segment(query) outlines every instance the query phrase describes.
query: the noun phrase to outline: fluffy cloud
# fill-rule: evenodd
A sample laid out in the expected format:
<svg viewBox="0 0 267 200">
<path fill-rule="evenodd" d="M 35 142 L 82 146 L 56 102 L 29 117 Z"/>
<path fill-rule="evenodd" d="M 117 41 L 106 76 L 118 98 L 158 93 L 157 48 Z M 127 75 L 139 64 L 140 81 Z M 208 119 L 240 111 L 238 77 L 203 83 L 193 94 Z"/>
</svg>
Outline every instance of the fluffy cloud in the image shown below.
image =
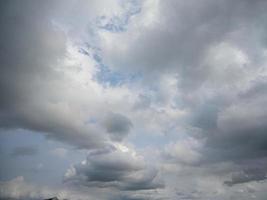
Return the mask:
<svg viewBox="0 0 267 200">
<path fill-rule="evenodd" d="M 265 107 L 267 100 L 266 12 L 267 4 L 265 0 L 239 0 L 235 1 L 225 0 L 176 1 L 172 0 L 160 1 L 156 0 L 134 1 L 78 1 L 73 0 L 66 2 L 49 2 L 14 1 L 1 3 L 1 33 L 0 114 L 0 129 L 26 129 L 41 133 L 50 139 L 58 140 L 89 151 L 88 158 L 79 164 L 75 164 L 65 173 L 64 182 L 72 187 L 85 188 L 92 192 L 92 188 L 97 191 L 92 198 L 97 197 L 102 193 L 101 199 L 234 199 L 263 199 L 266 174 L 267 140 L 266 129 L 267 111 Z M 24 194 L 20 197 L 38 197 L 22 191 L 39 190 L 34 187 L 24 189 L 22 186 L 16 189 Z M 14 149 L 14 155 L 33 153 L 29 148 Z M 64 149 L 56 149 L 51 153 L 62 157 L 67 154 Z M 15 183 L 21 185 L 25 181 L 19 178 L 5 184 Z M 164 190 L 161 178 L 166 181 Z M 15 199 L 21 196 L 10 195 Z"/>
<path fill-rule="evenodd" d="M 145 162 L 143 157 L 138 155 L 133 151 L 124 146 L 118 145 L 117 147 L 113 146 L 108 149 L 95 151 L 88 155 L 87 159 L 80 164 L 74 166 L 67 171 L 65 175 L 65 182 L 71 182 L 77 184 L 84 185 L 90 187 L 98 187 L 102 188 L 109 187 L 113 187 L 123 191 L 124 190 L 148 190 L 155 189 L 163 187 L 163 183 L 158 176 L 158 171 L 153 167 L 155 166 L 150 166 Z"/>
<path fill-rule="evenodd" d="M 239 42 L 240 37 L 233 41 L 232 37 L 234 37 L 235 32 L 242 31 L 241 34 L 245 31 L 251 31 L 250 26 L 257 26 L 256 22 L 260 20 L 264 20 L 264 11 L 261 7 L 266 6 L 264 1 L 257 1 L 252 3 L 248 1 L 240 1 L 233 3 L 226 1 L 214 2 L 209 0 L 205 0 L 197 2 L 191 1 L 145 1 L 143 7 L 142 13 L 134 18 L 127 32 L 116 34 L 103 32 L 104 41 L 103 48 L 107 61 L 111 60 L 110 64 L 114 66 L 127 66 L 127 71 L 131 66 L 133 70 L 144 70 L 149 74 L 179 70 L 179 73 L 189 76 L 195 76 L 195 82 L 205 74 L 201 73 L 209 69 L 200 66 L 207 49 L 212 45 L 225 40 L 230 40 L 234 42 Z M 254 38 L 252 37 L 244 44 L 250 44 Z M 256 32 L 255 37 L 264 36 Z M 192 14 L 191 10 L 197 11 Z M 145 23 L 148 19 L 150 23 Z"/>
<path fill-rule="evenodd" d="M 64 4 L 55 4 L 48 2 L 40 4 L 36 3 L 14 1 L 1 6 L 2 10 L 1 25 L 4 31 L 1 34 L 1 42 L 3 49 L 1 52 L 1 71 L 1 97 L 0 107 L 1 111 L 0 122 L 1 128 L 22 128 L 44 133 L 47 137 L 67 142 L 80 148 L 92 148 L 102 146 L 109 141 L 104 129 L 99 130 L 93 123 L 87 123 L 92 118 L 104 118 L 105 114 L 113 110 L 109 102 L 110 100 L 112 105 L 120 104 L 120 102 L 128 92 L 125 88 L 106 89 L 99 84 L 94 80 L 95 68 L 96 62 L 87 56 L 79 53 L 79 47 L 69 40 L 63 29 L 53 21 L 55 16 L 53 12 L 61 9 Z"/>
</svg>

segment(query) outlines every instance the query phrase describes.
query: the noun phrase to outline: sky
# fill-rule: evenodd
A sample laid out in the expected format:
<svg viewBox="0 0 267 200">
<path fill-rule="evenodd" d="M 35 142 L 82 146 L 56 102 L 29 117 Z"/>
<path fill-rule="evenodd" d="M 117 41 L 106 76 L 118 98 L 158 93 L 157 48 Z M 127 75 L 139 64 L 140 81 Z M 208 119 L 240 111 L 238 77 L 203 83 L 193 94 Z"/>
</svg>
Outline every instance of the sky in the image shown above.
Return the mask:
<svg viewBox="0 0 267 200">
<path fill-rule="evenodd" d="M 61 200 L 192 200 L 265 200 L 267 195 L 267 14 L 267 0 L 76 0 L 41 1 L 27 0 L 2 0 L 0 4 L 0 188 L 0 200 L 38 200 L 56 196 Z"/>
</svg>

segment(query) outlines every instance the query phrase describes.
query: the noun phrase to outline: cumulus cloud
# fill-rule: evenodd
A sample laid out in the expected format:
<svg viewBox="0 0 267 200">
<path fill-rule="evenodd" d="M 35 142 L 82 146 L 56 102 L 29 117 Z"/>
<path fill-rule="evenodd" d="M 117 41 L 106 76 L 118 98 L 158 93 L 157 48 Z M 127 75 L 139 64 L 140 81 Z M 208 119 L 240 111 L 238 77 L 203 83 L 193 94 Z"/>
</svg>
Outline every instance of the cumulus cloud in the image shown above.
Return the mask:
<svg viewBox="0 0 267 200">
<path fill-rule="evenodd" d="M 156 84 L 150 78 L 161 80 L 165 74 L 173 73 L 177 75 L 176 91 L 172 91 L 175 95 L 171 96 L 169 103 L 187 111 L 186 122 L 190 129 L 197 133 L 189 133 L 202 138 L 200 142 L 205 144 L 200 152 L 205 160 L 216 161 L 234 160 L 243 158 L 266 157 L 265 127 L 266 121 L 264 106 L 266 96 L 264 91 L 265 87 L 264 81 L 266 74 L 266 54 L 265 35 L 266 29 L 260 25 L 265 24 L 265 13 L 263 8 L 267 6 L 265 1 L 256 1 L 252 3 L 248 1 L 240 1 L 232 3 L 225 1 L 216 2 L 205 0 L 200 2 L 186 1 L 163 1 L 145 1 L 142 12 L 131 21 L 127 31 L 119 33 L 104 32 L 100 34 L 102 41 L 103 57 L 110 66 L 117 69 L 143 72 L 148 84 L 154 89 Z M 195 9 L 194 13 L 187 11 Z M 260 92 L 253 92 L 254 88 Z M 161 90 L 157 90 L 158 95 Z"/>
<path fill-rule="evenodd" d="M 1 52 L 0 95 L 0 130 L 13 129 L 26 129 L 44 134 L 47 138 L 56 140 L 89 150 L 88 157 L 79 164 L 74 164 L 64 175 L 64 184 L 97 191 L 91 198 L 97 197 L 103 199 L 184 199 L 263 199 L 264 195 L 263 189 L 266 185 L 267 125 L 267 85 L 266 16 L 267 2 L 263 0 L 239 0 L 235 1 L 225 0 L 176 1 L 172 0 L 89 1 L 72 0 L 67 2 L 45 2 L 19 1 L 1 2 L 0 36 Z M 19 178 L 3 184 L 20 185 L 16 191 L 22 191 L 22 196 L 10 195 L 14 198 L 38 197 L 38 195 L 28 195 L 35 187 L 22 187 L 24 180 Z M 28 147 L 17 147 L 12 154 L 17 156 L 34 154 L 34 150 Z M 67 150 L 60 148 L 49 151 L 54 155 L 66 158 Z M 1 189 L 2 196 L 7 197 L 5 191 Z M 258 190 L 259 196 L 253 193 Z"/>
<path fill-rule="evenodd" d="M 142 156 L 138 155 L 133 151 L 124 146 L 119 146 L 116 147 L 114 146 L 104 151 L 99 151 L 89 154 L 86 160 L 77 165 L 75 165 L 67 171 L 64 178 L 65 182 L 70 182 L 81 185 L 84 185 L 88 187 L 113 187 L 123 191 L 126 190 L 148 190 L 155 189 L 163 187 L 163 183 L 158 176 L 158 171 L 153 166 L 149 166 L 144 160 Z"/>
<path fill-rule="evenodd" d="M 117 34 L 105 33 L 103 42 L 108 42 L 103 44 L 104 51 L 107 61 L 111 61 L 110 64 L 116 66 L 127 66 L 134 70 L 151 70 L 146 74 L 160 73 L 163 71 L 177 71 L 191 77 L 195 76 L 194 82 L 204 78 L 205 72 L 208 68 L 199 66 L 201 63 L 207 49 L 212 45 L 231 38 L 231 34 L 237 31 L 249 31 L 249 27 L 253 26 L 255 21 L 264 19 L 259 16 L 265 15 L 261 7 L 266 5 L 264 1 L 257 1 L 252 3 L 248 1 L 240 1 L 233 3 L 226 1 L 215 2 L 207 0 L 197 2 L 191 1 L 171 1 L 145 1 L 142 13 L 136 17 L 129 28 L 129 31 Z M 186 11 L 195 9 L 195 13 Z M 151 23 L 145 23 L 147 19 Z M 124 42 L 117 42 L 118 39 Z M 249 40 L 255 38 L 245 38 Z M 112 49 L 115 45 L 116 49 Z"/>
<path fill-rule="evenodd" d="M 6 30 L 1 33 L 1 43 L 3 46 L 3 51 L 0 52 L 3 59 L 1 64 L 3 72 L 1 75 L 1 91 L 3 98 L 1 98 L 1 127 L 6 128 L 25 128 L 49 133 L 53 133 L 57 127 L 61 127 L 61 134 L 69 129 L 69 133 L 74 131 L 77 132 L 82 132 L 82 130 L 77 131 L 73 123 L 68 123 L 69 119 L 63 116 L 63 112 L 68 112 L 68 108 L 58 107 L 54 110 L 55 105 L 47 89 L 53 85 L 52 89 L 59 78 L 55 69 L 60 59 L 63 59 L 66 54 L 66 38 L 63 32 L 55 28 L 47 16 L 48 11 L 50 6 L 45 4 L 44 5 L 32 4 L 29 2 L 21 3 L 17 2 L 11 3 L 9 2 L 2 6 L 2 16 L 1 25 Z M 58 124 L 70 124 L 67 128 Z M 32 11 L 32 15 L 28 14 Z M 17 38 L 15 42 L 13 38 Z"/>
<path fill-rule="evenodd" d="M 0 89 L 2 98 L 0 104 L 1 114 L 0 127 L 6 129 L 12 129 L 21 128 L 43 133 L 50 138 L 66 142 L 81 148 L 92 148 L 103 146 L 109 140 L 104 130 L 97 130 L 93 124 L 86 122 L 92 118 L 104 118 L 105 113 L 110 110 L 107 104 L 107 99 L 113 103 L 121 101 L 124 95 L 127 94 L 127 89 L 119 88 L 108 90 L 104 88 L 94 80 L 95 68 L 95 61 L 87 56 L 79 53 L 79 46 L 75 46 L 75 41 L 69 39 L 65 29 L 58 24 L 60 20 L 58 16 L 58 22 L 54 20 L 59 13 L 61 13 L 62 9 L 76 3 L 70 2 L 70 5 L 61 3 L 44 2 L 40 4 L 28 1 L 24 2 L 15 1 L 13 2 L 7 2 L 1 6 L 1 25 L 4 31 L 1 34 L 1 42 L 2 46 L 1 57 L 1 64 L 2 68 Z M 114 101 L 110 100 L 116 95 L 122 95 Z M 123 130 L 119 130 L 120 134 L 127 129 Z"/>
</svg>

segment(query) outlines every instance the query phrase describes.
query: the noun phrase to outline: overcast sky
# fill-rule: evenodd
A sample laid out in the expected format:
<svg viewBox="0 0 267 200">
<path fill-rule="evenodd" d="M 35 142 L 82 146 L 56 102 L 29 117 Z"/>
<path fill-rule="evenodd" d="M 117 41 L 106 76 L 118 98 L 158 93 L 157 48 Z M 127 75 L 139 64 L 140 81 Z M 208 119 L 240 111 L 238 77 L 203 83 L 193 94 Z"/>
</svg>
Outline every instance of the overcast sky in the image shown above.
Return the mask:
<svg viewBox="0 0 267 200">
<path fill-rule="evenodd" d="M 60 199 L 78 200 L 266 200 L 267 190 L 267 0 L 65 0 L 54 1 L 16 0 L 3 0 L 0 4 L 0 188 L 0 200 L 37 200 L 56 196 Z"/>
</svg>

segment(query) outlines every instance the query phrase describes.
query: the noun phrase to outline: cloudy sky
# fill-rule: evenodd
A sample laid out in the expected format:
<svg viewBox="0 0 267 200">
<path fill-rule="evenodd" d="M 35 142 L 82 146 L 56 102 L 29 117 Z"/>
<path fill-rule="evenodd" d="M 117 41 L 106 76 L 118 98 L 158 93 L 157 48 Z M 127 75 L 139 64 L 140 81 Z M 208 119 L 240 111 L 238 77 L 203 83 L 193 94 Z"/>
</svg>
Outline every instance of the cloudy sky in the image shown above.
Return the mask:
<svg viewBox="0 0 267 200">
<path fill-rule="evenodd" d="M 56 196 L 61 199 L 78 200 L 265 200 L 267 195 L 267 14 L 267 0 L 78 0 L 39 1 L 29 0 L 3 0 L 0 4 L 0 187 L 0 200 L 36 200 Z"/>
</svg>

